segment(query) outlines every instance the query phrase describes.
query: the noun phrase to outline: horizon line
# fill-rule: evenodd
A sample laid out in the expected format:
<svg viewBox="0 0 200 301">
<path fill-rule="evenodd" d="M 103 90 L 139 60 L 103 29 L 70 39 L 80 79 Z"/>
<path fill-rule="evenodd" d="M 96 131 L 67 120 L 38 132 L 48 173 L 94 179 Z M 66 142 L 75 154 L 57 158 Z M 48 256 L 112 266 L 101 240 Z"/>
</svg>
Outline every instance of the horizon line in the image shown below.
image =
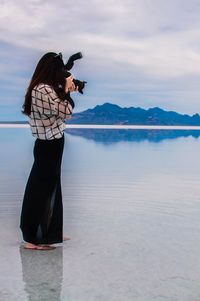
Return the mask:
<svg viewBox="0 0 200 301">
<path fill-rule="evenodd" d="M 186 126 L 182 125 L 182 126 L 177 125 L 171 126 L 173 125 L 116 125 L 94 124 L 66 124 L 66 128 L 65 129 L 111 129 L 137 129 L 146 130 L 144 129 L 153 130 L 199 130 L 200 132 L 200 126 Z M 0 124 L 0 128 L 30 128 L 30 125 L 28 124 L 11 124 L 7 123 L 3 124 L 4 123 Z"/>
</svg>

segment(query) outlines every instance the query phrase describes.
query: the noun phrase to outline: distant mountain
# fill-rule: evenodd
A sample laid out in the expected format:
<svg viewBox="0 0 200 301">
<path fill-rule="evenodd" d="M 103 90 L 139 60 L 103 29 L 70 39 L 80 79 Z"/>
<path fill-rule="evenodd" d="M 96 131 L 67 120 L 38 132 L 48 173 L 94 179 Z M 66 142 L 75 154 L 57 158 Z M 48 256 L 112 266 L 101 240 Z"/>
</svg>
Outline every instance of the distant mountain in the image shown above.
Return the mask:
<svg viewBox="0 0 200 301">
<path fill-rule="evenodd" d="M 151 108 L 147 110 L 143 109 L 139 107 L 135 108 L 136 107 L 123 108 L 115 104 L 107 103 L 102 104 L 104 105 L 97 105 L 92 109 L 88 109 L 82 112 L 73 114 L 71 119 L 67 120 L 67 123 L 74 124 L 104 124 L 113 125 L 111 124 L 120 125 L 189 125 L 194 126 L 200 125 L 200 114 L 195 114 L 191 116 L 186 114 L 183 115 L 173 111 L 166 111 L 158 107 Z M 28 121 L 0 121 L 0 124 L 4 123 L 19 124 L 28 124 Z"/>
<path fill-rule="evenodd" d="M 28 121 L 0 121 L 0 124 L 28 124 Z"/>
<path fill-rule="evenodd" d="M 200 115 L 196 114 L 192 116 L 187 115 L 183 115 L 176 112 L 163 110 L 158 107 L 151 108 L 147 110 L 140 108 L 131 107 L 127 108 L 123 108 L 115 104 L 107 103 L 102 104 L 104 105 L 98 105 L 91 109 L 78 113 L 74 113 L 71 119 L 67 121 L 67 123 L 76 124 L 110 124 L 133 125 L 200 125 Z"/>
</svg>

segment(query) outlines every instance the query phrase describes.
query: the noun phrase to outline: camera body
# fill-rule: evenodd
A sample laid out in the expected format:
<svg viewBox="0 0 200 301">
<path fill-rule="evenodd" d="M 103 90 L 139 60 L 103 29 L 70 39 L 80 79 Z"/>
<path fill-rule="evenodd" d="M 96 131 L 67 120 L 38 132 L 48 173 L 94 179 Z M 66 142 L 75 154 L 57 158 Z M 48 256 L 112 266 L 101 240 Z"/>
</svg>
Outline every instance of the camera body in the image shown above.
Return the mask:
<svg viewBox="0 0 200 301">
<path fill-rule="evenodd" d="M 72 74 L 68 71 L 71 70 L 74 65 L 74 61 L 82 58 L 83 57 L 81 52 L 77 52 L 79 53 L 76 53 L 69 57 L 68 61 L 67 62 L 64 67 L 65 78 L 66 77 L 68 77 Z M 73 79 L 73 80 L 75 87 L 79 87 L 78 88 L 79 93 L 83 94 L 83 90 L 85 86 L 85 84 L 88 82 L 84 81 L 81 81 L 77 79 Z"/>
</svg>

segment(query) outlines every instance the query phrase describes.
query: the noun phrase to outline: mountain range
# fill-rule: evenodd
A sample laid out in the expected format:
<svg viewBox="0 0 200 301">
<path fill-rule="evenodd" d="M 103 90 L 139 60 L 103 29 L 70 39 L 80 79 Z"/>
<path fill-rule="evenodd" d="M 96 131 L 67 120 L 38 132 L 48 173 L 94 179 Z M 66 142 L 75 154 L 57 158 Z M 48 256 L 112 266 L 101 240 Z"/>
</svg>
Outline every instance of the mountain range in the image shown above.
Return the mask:
<svg viewBox="0 0 200 301">
<path fill-rule="evenodd" d="M 67 123 L 74 124 L 96 124 L 113 125 L 111 124 L 120 125 L 183 125 L 200 126 L 200 114 L 195 114 L 191 116 L 186 114 L 180 114 L 176 112 L 172 111 L 166 111 L 158 107 L 151 108 L 146 110 L 139 107 L 133 107 L 123 108 L 115 104 L 107 103 L 103 103 L 105 104 L 95 106 L 93 109 L 88 109 L 84 111 L 77 113 L 73 113 L 72 118 L 66 121 Z M 4 123 L 21 124 L 25 124 L 29 121 L 0 121 L 0 124 Z"/>
<path fill-rule="evenodd" d="M 130 125 L 200 125 L 200 114 L 195 114 L 191 116 L 186 114 L 183 115 L 173 111 L 166 111 L 158 107 L 151 108 L 146 110 L 139 107 L 135 107 L 123 108 L 115 104 L 107 103 L 102 104 L 104 105 L 97 105 L 92 109 L 88 109 L 82 112 L 78 113 L 74 113 L 71 119 L 67 121 L 67 123 L 76 124 L 107 124 Z"/>
</svg>

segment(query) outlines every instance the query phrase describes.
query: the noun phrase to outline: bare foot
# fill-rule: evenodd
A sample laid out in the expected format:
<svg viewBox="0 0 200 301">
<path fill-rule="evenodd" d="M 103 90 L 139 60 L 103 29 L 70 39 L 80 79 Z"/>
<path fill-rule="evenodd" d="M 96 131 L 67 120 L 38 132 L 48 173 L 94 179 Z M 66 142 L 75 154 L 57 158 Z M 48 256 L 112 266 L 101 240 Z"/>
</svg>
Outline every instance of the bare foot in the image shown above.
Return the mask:
<svg viewBox="0 0 200 301">
<path fill-rule="evenodd" d="M 38 245 L 40 244 L 36 245 L 31 243 L 27 243 L 23 245 L 24 249 L 40 250 L 53 250 L 57 248 L 55 246 L 45 245 L 40 245 L 42 244 Z"/>
</svg>

